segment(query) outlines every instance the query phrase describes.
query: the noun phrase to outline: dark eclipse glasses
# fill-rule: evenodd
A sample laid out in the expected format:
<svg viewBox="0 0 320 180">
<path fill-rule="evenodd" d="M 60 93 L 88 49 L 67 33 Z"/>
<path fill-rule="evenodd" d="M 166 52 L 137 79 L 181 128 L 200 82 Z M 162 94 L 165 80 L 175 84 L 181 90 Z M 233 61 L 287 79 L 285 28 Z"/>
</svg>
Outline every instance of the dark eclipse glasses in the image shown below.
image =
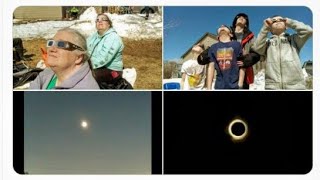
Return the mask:
<svg viewBox="0 0 320 180">
<path fill-rule="evenodd" d="M 73 50 L 77 49 L 81 51 L 84 51 L 84 49 L 70 42 L 66 41 L 58 40 L 59 41 L 52 40 L 48 40 L 47 43 L 47 47 L 49 47 L 56 46 L 57 48 L 64 49 L 69 51 L 73 51 Z"/>
<path fill-rule="evenodd" d="M 283 18 L 272 18 L 271 22 L 272 20 L 272 24 L 278 22 L 285 22 L 285 19 Z"/>
<path fill-rule="evenodd" d="M 106 18 L 99 18 L 101 19 L 97 18 L 95 22 L 97 23 L 98 22 L 102 21 L 106 21 L 106 22 L 110 20 Z"/>
</svg>

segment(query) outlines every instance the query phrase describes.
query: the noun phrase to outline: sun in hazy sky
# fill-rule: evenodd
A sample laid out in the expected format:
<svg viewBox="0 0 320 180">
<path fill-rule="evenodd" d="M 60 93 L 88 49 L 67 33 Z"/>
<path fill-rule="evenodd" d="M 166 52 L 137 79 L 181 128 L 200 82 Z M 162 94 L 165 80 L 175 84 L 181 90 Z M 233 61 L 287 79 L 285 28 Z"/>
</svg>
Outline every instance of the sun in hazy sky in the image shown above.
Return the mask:
<svg viewBox="0 0 320 180">
<path fill-rule="evenodd" d="M 81 123 L 82 130 L 83 129 L 87 129 L 89 125 L 87 121 L 86 120 L 82 120 Z"/>
</svg>

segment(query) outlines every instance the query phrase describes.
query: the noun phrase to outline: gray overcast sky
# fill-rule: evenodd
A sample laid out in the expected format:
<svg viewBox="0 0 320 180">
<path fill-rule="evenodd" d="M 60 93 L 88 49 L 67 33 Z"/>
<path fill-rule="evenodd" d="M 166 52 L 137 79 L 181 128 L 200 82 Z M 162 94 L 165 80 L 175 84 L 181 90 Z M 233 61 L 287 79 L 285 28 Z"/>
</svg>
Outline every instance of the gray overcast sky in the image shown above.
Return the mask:
<svg viewBox="0 0 320 180">
<path fill-rule="evenodd" d="M 24 169 L 31 174 L 151 174 L 151 92 L 145 92 L 139 91 L 132 92 L 128 91 L 88 92 L 79 91 L 71 92 L 39 92 L 25 92 L 24 99 L 24 144 Z M 86 120 L 89 124 L 88 129 L 83 129 L 80 124 L 82 120 Z"/>
</svg>

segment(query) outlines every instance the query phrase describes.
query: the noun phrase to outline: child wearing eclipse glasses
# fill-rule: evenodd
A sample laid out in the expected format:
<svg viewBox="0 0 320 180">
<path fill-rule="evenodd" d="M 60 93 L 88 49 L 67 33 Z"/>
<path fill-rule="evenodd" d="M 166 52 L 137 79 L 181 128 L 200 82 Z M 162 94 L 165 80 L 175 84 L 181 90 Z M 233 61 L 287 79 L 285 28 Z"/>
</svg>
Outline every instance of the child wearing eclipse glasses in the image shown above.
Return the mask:
<svg viewBox="0 0 320 180">
<path fill-rule="evenodd" d="M 217 29 L 218 38 L 218 42 L 214 44 L 208 49 L 204 51 L 199 55 L 197 60 L 199 64 L 206 64 L 207 62 L 202 61 L 209 61 L 208 69 L 207 74 L 207 89 L 211 91 L 216 70 L 216 79 L 214 85 L 214 89 L 238 89 L 242 88 L 245 74 L 245 68 L 240 68 L 237 64 L 237 59 L 242 53 L 242 48 L 240 42 L 231 40 L 233 36 L 232 29 L 228 26 L 222 25 Z"/>
<path fill-rule="evenodd" d="M 261 55 L 265 56 L 266 61 L 265 82 L 265 89 L 277 90 L 278 89 L 284 89 L 301 90 L 306 89 L 305 82 L 300 62 L 299 53 L 303 46 L 306 42 L 312 35 L 313 30 L 310 26 L 298 21 L 288 18 L 284 18 L 281 16 L 277 15 L 272 17 L 265 19 L 262 27 L 253 46 L 254 51 Z M 296 31 L 296 33 L 290 35 L 285 32 L 288 27 Z M 272 32 L 270 38 L 267 38 L 268 32 Z"/>
</svg>

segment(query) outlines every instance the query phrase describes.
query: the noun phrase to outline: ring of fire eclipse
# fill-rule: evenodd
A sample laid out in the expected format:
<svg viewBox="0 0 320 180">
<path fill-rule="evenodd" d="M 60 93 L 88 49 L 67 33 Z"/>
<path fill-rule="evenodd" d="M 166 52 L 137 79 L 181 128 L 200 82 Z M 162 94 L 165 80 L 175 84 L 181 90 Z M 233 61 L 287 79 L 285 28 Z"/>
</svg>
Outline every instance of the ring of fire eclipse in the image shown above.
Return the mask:
<svg viewBox="0 0 320 180">
<path fill-rule="evenodd" d="M 228 126 L 227 130 L 229 135 L 230 135 L 232 140 L 238 142 L 238 141 L 242 141 L 247 137 L 248 133 L 248 126 L 246 122 L 240 119 L 233 119 Z"/>
</svg>

